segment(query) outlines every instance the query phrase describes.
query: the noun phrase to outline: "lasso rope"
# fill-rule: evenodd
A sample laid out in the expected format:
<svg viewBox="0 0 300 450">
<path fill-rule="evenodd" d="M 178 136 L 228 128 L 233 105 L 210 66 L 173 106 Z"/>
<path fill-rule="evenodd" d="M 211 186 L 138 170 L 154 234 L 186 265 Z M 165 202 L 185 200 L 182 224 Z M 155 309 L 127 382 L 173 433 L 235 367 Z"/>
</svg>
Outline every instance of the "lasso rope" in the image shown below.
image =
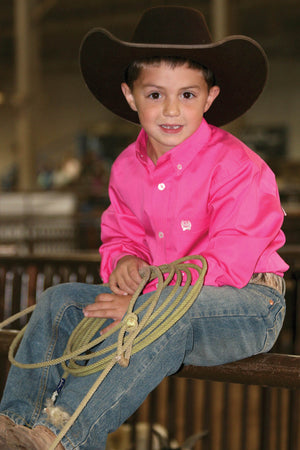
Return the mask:
<svg viewBox="0 0 300 450">
<path fill-rule="evenodd" d="M 188 310 L 192 305 L 201 291 L 207 267 L 206 261 L 202 256 L 194 255 L 179 259 L 170 264 L 159 266 L 150 266 L 145 268 L 140 285 L 132 297 L 126 314 L 121 323 L 100 337 L 94 338 L 105 323 L 106 319 L 94 318 L 84 318 L 72 332 L 63 355 L 59 358 L 32 364 L 21 363 L 15 360 L 14 356 L 16 349 L 24 334 L 27 325 L 17 334 L 10 347 L 8 357 L 10 362 L 17 367 L 27 369 L 47 367 L 61 364 L 64 370 L 64 379 L 70 374 L 76 376 L 85 376 L 102 371 L 96 381 L 55 439 L 49 450 L 55 449 L 92 397 L 106 376 L 116 363 L 127 368 L 131 355 L 137 353 L 156 340 L 172 327 Z M 147 283 L 154 280 L 158 280 L 157 290 L 138 308 L 134 312 L 134 307 L 137 299 L 141 294 Z M 101 343 L 112 334 L 118 332 L 118 338 L 116 343 L 101 350 L 86 354 L 86 352 Z M 32 312 L 36 305 L 34 305 L 0 323 L 0 330 L 22 316 Z M 156 307 L 163 289 L 169 285 L 176 278 L 175 283 L 167 297 L 161 305 Z M 87 361 L 95 358 L 102 358 L 88 365 L 79 364 L 76 362 Z M 195 270 L 198 275 L 196 282 L 191 286 L 192 276 L 191 270 Z M 183 287 L 178 290 L 182 283 L 182 273 L 186 273 L 186 281 Z M 202 268 L 195 264 L 190 260 L 200 260 Z M 54 403 L 59 392 L 55 391 L 52 397 Z M 141 312 L 145 312 L 139 323 L 138 317 Z"/>
</svg>

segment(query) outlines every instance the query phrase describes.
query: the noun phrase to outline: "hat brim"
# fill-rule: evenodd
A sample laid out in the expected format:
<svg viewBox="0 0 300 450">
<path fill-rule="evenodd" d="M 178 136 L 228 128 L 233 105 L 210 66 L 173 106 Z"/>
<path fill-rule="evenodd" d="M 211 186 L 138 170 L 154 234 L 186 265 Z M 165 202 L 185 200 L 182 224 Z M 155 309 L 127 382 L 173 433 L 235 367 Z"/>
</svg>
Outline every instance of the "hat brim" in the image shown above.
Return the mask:
<svg viewBox="0 0 300 450">
<path fill-rule="evenodd" d="M 252 39 L 245 36 L 230 36 L 223 40 L 214 43 L 202 45 L 174 45 L 138 44 L 119 40 L 105 29 L 97 28 L 90 31 L 83 40 L 80 50 L 80 67 L 85 82 L 92 93 L 104 106 L 117 115 L 131 122 L 140 123 L 137 113 L 130 109 L 121 91 L 121 84 L 124 80 L 124 72 L 131 62 L 149 57 L 178 56 L 196 61 L 213 71 L 220 90 L 219 95 L 205 115 L 206 120 L 211 124 L 218 126 L 224 125 L 236 119 L 245 113 L 254 103 L 262 92 L 267 78 L 268 66 L 266 55 L 260 45 Z"/>
</svg>

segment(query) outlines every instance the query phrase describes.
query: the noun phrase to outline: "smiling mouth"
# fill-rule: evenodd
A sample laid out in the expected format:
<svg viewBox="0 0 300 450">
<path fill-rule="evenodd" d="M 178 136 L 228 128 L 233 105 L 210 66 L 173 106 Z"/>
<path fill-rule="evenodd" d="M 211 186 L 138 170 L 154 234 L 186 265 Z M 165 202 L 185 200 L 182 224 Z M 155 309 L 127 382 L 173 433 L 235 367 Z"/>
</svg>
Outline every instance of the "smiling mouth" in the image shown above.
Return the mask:
<svg viewBox="0 0 300 450">
<path fill-rule="evenodd" d="M 162 128 L 166 128 L 168 130 L 178 130 L 178 128 L 179 128 L 183 125 L 161 125 Z"/>
<path fill-rule="evenodd" d="M 166 130 L 178 130 L 183 127 L 181 126 L 183 125 L 172 125 L 162 124 L 161 127 L 162 128 Z"/>
</svg>

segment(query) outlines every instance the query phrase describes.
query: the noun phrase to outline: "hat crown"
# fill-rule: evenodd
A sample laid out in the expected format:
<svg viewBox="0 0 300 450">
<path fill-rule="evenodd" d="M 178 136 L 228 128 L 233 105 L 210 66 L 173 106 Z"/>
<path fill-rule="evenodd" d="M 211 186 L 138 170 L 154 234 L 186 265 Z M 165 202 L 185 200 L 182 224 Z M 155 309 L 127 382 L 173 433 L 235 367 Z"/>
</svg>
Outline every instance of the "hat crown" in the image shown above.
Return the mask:
<svg viewBox="0 0 300 450">
<path fill-rule="evenodd" d="M 133 35 L 131 42 L 134 43 L 177 45 L 203 45 L 212 43 L 212 39 L 205 21 L 204 17 L 201 12 L 191 8 L 171 6 L 155 7 L 145 11 L 138 24 Z"/>
<path fill-rule="evenodd" d="M 205 114 L 205 119 L 213 125 L 222 126 L 241 116 L 252 106 L 262 91 L 267 77 L 268 69 L 267 59 L 263 50 L 257 42 L 245 36 L 229 36 L 217 42 L 213 43 L 204 18 L 200 11 L 190 8 L 175 6 L 161 6 L 149 9 L 142 16 L 136 28 L 131 41 L 122 41 L 103 28 L 95 28 L 86 35 L 81 45 L 80 52 L 80 62 L 82 74 L 87 85 L 92 93 L 103 105 L 116 114 L 134 123 L 139 123 L 138 113 L 130 108 L 123 95 L 120 86 L 124 79 L 124 70 L 134 61 L 143 60 L 147 58 L 164 57 L 178 57 L 197 62 L 209 68 L 215 74 L 217 82 L 220 87 L 220 93 L 209 109 Z"/>
</svg>

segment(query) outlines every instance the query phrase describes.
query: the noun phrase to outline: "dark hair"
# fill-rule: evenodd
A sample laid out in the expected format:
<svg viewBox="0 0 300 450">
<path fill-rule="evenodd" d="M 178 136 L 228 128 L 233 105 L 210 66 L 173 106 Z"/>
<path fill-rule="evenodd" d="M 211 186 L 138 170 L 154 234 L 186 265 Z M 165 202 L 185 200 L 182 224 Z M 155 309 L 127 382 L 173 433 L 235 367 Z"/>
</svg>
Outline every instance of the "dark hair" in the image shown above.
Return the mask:
<svg viewBox="0 0 300 450">
<path fill-rule="evenodd" d="M 162 57 L 152 57 L 139 60 L 135 61 L 128 66 L 125 71 L 124 76 L 124 80 L 127 85 L 132 89 L 134 83 L 138 78 L 142 69 L 149 65 L 158 65 L 162 62 L 164 62 L 172 68 L 178 67 L 187 64 L 189 68 L 199 70 L 202 72 L 209 89 L 216 84 L 215 76 L 212 71 L 205 66 L 193 60 L 188 59 L 181 57 L 171 57 L 166 56 Z"/>
</svg>

